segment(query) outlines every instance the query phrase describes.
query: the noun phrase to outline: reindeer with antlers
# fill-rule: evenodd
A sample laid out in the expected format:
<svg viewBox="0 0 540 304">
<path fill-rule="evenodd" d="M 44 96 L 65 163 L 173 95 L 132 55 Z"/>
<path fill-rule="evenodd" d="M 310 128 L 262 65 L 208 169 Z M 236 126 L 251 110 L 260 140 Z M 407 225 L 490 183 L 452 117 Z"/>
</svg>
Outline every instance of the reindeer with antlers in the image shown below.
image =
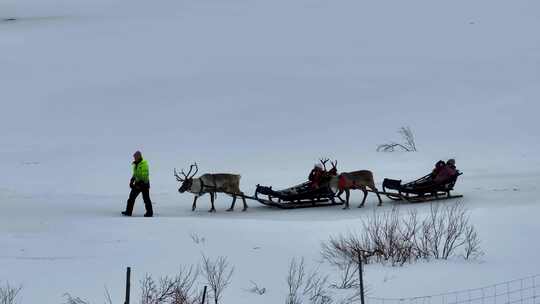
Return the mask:
<svg viewBox="0 0 540 304">
<path fill-rule="evenodd" d="M 192 207 L 193 212 L 196 208 L 196 202 L 199 197 L 207 193 L 210 195 L 211 207 L 210 212 L 216 212 L 214 202 L 216 197 L 216 193 L 224 193 L 234 197 L 230 208 L 226 211 L 233 211 L 238 195 L 243 199 L 243 211 L 246 211 L 248 207 L 246 202 L 244 193 L 239 188 L 241 176 L 236 174 L 226 174 L 222 173 L 218 174 L 204 174 L 197 178 L 194 178 L 198 171 L 198 167 L 196 163 L 191 165 L 187 175 L 182 169 L 180 173 L 181 177 L 174 168 L 174 174 L 178 182 L 183 183 L 178 190 L 180 193 L 189 192 L 195 195 Z"/>
<path fill-rule="evenodd" d="M 334 162 L 331 161 L 332 168 L 328 171 L 325 164 L 330 160 L 326 158 L 320 160 L 323 170 L 322 180 L 330 182 L 330 188 L 338 193 L 336 195 L 340 201 L 345 203 L 344 209 L 349 209 L 350 191 L 353 190 L 362 190 L 364 194 L 362 202 L 358 207 L 363 207 L 367 197 L 368 189 L 377 194 L 379 202 L 379 206 L 382 205 L 382 201 L 374 182 L 373 173 L 368 170 L 362 170 L 350 172 L 343 172 L 338 175 L 337 164 L 337 160 Z M 344 201 L 341 196 L 345 192 L 346 198 Z"/>
</svg>

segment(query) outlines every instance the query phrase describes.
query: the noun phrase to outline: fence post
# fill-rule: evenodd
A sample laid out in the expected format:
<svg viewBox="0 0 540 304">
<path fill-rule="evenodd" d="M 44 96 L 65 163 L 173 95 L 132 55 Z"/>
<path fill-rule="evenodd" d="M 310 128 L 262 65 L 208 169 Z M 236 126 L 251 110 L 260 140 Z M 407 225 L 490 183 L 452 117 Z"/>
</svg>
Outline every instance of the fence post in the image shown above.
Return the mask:
<svg viewBox="0 0 540 304">
<path fill-rule="evenodd" d="M 364 294 L 363 275 L 363 263 L 360 250 L 357 250 L 358 259 L 359 265 L 359 284 L 360 290 L 361 304 L 365 304 L 364 299 Z"/>
<path fill-rule="evenodd" d="M 205 284 L 203 291 L 202 300 L 201 304 L 204 304 L 205 302 L 207 290 L 207 286 Z"/>
<path fill-rule="evenodd" d="M 125 300 L 124 304 L 130 304 L 130 281 L 131 271 L 131 267 L 127 267 L 126 276 L 126 291 Z"/>
</svg>

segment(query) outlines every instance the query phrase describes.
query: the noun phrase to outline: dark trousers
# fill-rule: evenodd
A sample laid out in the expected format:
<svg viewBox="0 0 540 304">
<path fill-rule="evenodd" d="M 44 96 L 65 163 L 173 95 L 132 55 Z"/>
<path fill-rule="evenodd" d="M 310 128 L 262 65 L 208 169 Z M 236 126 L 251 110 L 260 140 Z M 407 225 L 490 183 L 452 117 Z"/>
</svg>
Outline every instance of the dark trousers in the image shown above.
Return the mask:
<svg viewBox="0 0 540 304">
<path fill-rule="evenodd" d="M 142 193 L 146 211 L 146 214 L 151 215 L 153 215 L 153 210 L 149 192 L 150 188 L 149 185 L 143 184 L 136 184 L 131 190 L 127 203 L 126 211 L 128 214 L 132 214 L 133 209 L 135 202 L 136 199 L 139 194 Z"/>
</svg>

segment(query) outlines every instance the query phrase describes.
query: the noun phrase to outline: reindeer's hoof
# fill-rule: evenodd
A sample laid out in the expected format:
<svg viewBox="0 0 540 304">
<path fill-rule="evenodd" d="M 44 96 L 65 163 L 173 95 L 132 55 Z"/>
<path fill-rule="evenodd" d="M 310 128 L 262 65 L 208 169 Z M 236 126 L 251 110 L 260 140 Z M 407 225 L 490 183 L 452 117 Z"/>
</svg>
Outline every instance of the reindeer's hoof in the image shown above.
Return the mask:
<svg viewBox="0 0 540 304">
<path fill-rule="evenodd" d="M 211 212 L 216 212 L 216 210 L 215 209 L 211 209 L 207 212 L 213 213 Z"/>
<path fill-rule="evenodd" d="M 229 212 L 234 211 L 234 209 L 230 208 L 229 208 L 225 211 Z"/>
<path fill-rule="evenodd" d="M 192 208 L 192 212 L 196 211 L 195 210 L 195 208 Z"/>
<path fill-rule="evenodd" d="M 376 206 L 382 206 L 382 203 L 380 203 Z"/>
<path fill-rule="evenodd" d="M 346 206 L 341 209 L 346 210 L 350 209 L 350 207 L 348 206 Z"/>
<path fill-rule="evenodd" d="M 359 205 L 358 208 L 361 208 L 365 205 Z"/>
<path fill-rule="evenodd" d="M 247 211 L 247 207 L 245 208 L 243 208 L 242 211 L 243 212 Z"/>
</svg>

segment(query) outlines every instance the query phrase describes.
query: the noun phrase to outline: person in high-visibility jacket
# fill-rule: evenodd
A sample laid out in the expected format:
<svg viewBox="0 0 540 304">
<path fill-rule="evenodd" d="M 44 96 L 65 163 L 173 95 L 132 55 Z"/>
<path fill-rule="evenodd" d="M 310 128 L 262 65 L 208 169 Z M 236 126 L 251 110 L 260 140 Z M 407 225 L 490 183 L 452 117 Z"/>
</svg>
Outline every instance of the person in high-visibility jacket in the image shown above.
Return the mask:
<svg viewBox="0 0 540 304">
<path fill-rule="evenodd" d="M 149 170 L 148 162 L 142 157 L 142 153 L 140 151 L 136 151 L 133 156 L 134 160 L 132 164 L 133 168 L 133 173 L 129 185 L 131 189 L 127 203 L 126 210 L 122 212 L 122 215 L 127 216 L 131 216 L 136 198 L 141 192 L 142 194 L 146 211 L 144 217 L 153 217 L 153 210 L 149 192 L 150 191 Z"/>
</svg>

